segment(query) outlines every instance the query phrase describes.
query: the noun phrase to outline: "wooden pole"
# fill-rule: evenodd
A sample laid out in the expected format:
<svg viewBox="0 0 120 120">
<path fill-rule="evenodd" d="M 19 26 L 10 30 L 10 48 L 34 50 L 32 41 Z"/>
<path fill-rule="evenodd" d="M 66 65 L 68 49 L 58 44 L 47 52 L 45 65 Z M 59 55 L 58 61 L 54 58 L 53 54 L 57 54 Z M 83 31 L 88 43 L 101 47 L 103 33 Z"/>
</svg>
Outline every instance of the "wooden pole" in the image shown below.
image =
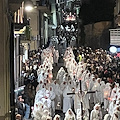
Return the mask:
<svg viewBox="0 0 120 120">
<path fill-rule="evenodd" d="M 14 23 L 16 23 L 16 21 L 17 13 L 15 11 L 14 16 Z"/>
<path fill-rule="evenodd" d="M 20 23 L 20 10 L 18 9 L 17 21 L 17 23 Z"/>
<path fill-rule="evenodd" d="M 81 120 L 83 120 L 83 104 L 81 100 Z M 81 80 L 79 80 L 80 86 L 80 92 L 82 96 L 82 85 Z"/>
</svg>

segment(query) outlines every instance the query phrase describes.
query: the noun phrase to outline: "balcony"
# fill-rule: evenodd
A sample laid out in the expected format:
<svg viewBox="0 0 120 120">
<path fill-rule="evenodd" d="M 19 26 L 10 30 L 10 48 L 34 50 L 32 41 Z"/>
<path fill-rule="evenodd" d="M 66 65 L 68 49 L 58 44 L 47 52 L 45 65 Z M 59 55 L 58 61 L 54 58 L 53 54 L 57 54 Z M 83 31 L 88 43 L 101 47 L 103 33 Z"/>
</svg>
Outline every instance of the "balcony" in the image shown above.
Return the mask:
<svg viewBox="0 0 120 120">
<path fill-rule="evenodd" d="M 37 3 L 36 8 L 42 12 L 44 12 L 48 14 L 51 14 L 51 6 L 48 0 L 43 0 L 36 2 L 36 5 Z"/>
</svg>

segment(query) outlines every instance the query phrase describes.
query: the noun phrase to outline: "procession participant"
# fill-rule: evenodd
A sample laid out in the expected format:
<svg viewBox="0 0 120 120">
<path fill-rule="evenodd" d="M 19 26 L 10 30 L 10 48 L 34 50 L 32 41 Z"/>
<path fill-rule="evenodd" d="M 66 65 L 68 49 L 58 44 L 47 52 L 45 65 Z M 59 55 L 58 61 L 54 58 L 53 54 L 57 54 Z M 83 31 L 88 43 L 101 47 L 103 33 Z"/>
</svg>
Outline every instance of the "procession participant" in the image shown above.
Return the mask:
<svg viewBox="0 0 120 120">
<path fill-rule="evenodd" d="M 73 81 L 71 80 L 68 81 L 68 85 L 69 85 L 71 89 L 74 88 L 75 85 Z"/>
<path fill-rule="evenodd" d="M 39 103 L 37 104 L 36 105 L 36 109 L 34 111 L 34 108 L 32 112 L 34 119 L 35 120 L 40 120 L 43 114 L 43 104 Z"/>
<path fill-rule="evenodd" d="M 96 81 L 95 77 L 93 76 L 90 81 L 88 91 L 92 91 L 92 89 Z M 89 94 L 90 103 L 93 103 L 94 101 L 93 94 Z"/>
<path fill-rule="evenodd" d="M 41 64 L 42 64 L 46 56 L 46 49 L 44 49 L 41 54 Z"/>
<path fill-rule="evenodd" d="M 77 70 L 76 70 L 76 77 L 77 77 L 77 79 L 81 78 L 82 75 L 83 74 L 84 70 L 83 70 L 83 66 L 82 65 L 80 66 L 78 62 Z M 82 64 L 82 63 L 81 63 Z"/>
<path fill-rule="evenodd" d="M 54 62 L 56 65 L 57 67 L 59 56 L 59 51 L 57 50 L 56 49 L 53 56 Z"/>
<path fill-rule="evenodd" d="M 116 100 L 117 94 L 117 87 L 116 84 L 112 90 L 110 98 L 113 98 L 111 99 L 115 98 Z"/>
<path fill-rule="evenodd" d="M 110 120 L 111 118 L 112 117 L 108 114 L 107 113 L 104 117 L 104 120 Z"/>
<path fill-rule="evenodd" d="M 47 75 L 47 77 L 45 81 L 46 85 L 46 88 L 49 88 L 51 86 L 52 80 L 49 79 L 49 75 Z"/>
<path fill-rule="evenodd" d="M 116 108 L 112 117 L 111 116 L 111 120 L 120 120 L 120 106 L 116 107 Z"/>
<path fill-rule="evenodd" d="M 47 120 L 48 117 L 50 117 L 50 112 L 48 110 L 44 110 L 42 115 L 41 120 Z"/>
<path fill-rule="evenodd" d="M 69 82 L 68 81 L 68 73 L 65 73 L 63 77 L 63 81 Z"/>
<path fill-rule="evenodd" d="M 22 120 L 21 116 L 22 115 L 18 114 L 15 116 L 15 120 Z"/>
<path fill-rule="evenodd" d="M 51 106 L 51 111 L 50 109 L 51 113 L 52 117 L 55 113 L 55 98 L 56 96 L 52 86 L 49 87 L 50 94 Z"/>
<path fill-rule="evenodd" d="M 100 105 L 99 104 L 95 104 L 94 109 L 91 111 L 90 120 L 102 120 L 102 114 L 100 109 Z"/>
<path fill-rule="evenodd" d="M 71 78 L 73 78 L 73 73 L 76 73 L 77 67 L 77 63 L 74 58 L 71 58 L 71 61 L 67 68 L 68 72 L 71 76 Z M 70 74 L 71 72 L 72 74 Z"/>
<path fill-rule="evenodd" d="M 44 82 L 45 76 L 45 74 L 43 70 L 38 76 L 38 78 L 37 82 L 39 83 L 40 81 Z"/>
<path fill-rule="evenodd" d="M 36 88 L 36 92 L 42 89 L 42 87 L 44 83 L 41 81 L 40 81 Z"/>
<path fill-rule="evenodd" d="M 83 120 L 89 120 L 89 111 L 87 110 L 83 110 Z M 81 114 L 81 110 L 80 109 L 77 113 L 77 118 L 76 116 L 77 120 L 81 120 L 82 118 Z"/>
<path fill-rule="evenodd" d="M 57 73 L 56 79 L 58 79 L 60 84 L 62 83 L 64 74 L 65 74 L 65 71 L 63 67 L 61 67 Z"/>
<path fill-rule="evenodd" d="M 43 64 L 44 64 L 46 67 L 47 65 L 51 72 L 53 70 L 53 66 L 51 65 L 53 65 L 52 58 L 54 57 L 49 56 L 47 57 L 46 57 Z"/>
<path fill-rule="evenodd" d="M 111 103 L 109 105 L 108 112 L 110 115 L 112 117 L 114 113 L 114 111 L 116 107 L 116 100 L 117 99 L 113 98 Z"/>
<path fill-rule="evenodd" d="M 52 117 L 51 116 L 47 116 L 46 120 L 52 120 Z"/>
<path fill-rule="evenodd" d="M 89 111 L 87 110 L 83 110 L 83 119 L 85 120 L 89 120 Z"/>
<path fill-rule="evenodd" d="M 53 120 L 61 120 L 60 115 L 57 114 L 57 116 L 56 114 Z"/>
<path fill-rule="evenodd" d="M 66 87 L 67 85 L 67 81 L 63 81 L 60 85 L 60 88 L 62 92 Z"/>
<path fill-rule="evenodd" d="M 74 112 L 73 113 L 72 109 L 68 109 L 65 115 L 65 116 L 64 120 L 76 120 Z"/>
<path fill-rule="evenodd" d="M 34 105 L 34 109 L 36 109 L 36 104 L 40 103 L 45 105 L 43 107 L 45 110 L 45 108 L 50 109 L 51 105 L 50 94 L 48 90 L 46 89 L 44 85 L 43 85 L 41 90 L 40 90 L 36 93 Z"/>
<path fill-rule="evenodd" d="M 62 92 L 60 88 L 60 86 L 55 79 L 54 82 L 51 84 L 54 90 L 56 96 L 55 99 L 55 107 L 56 109 L 60 109 L 62 108 L 58 108 L 58 102 L 61 106 L 62 101 L 61 103 L 61 96 Z M 59 105 L 59 107 L 60 107 L 60 106 Z"/>
<path fill-rule="evenodd" d="M 66 113 L 69 108 L 72 108 L 72 95 L 67 95 L 67 93 L 71 93 L 72 91 L 68 85 L 67 85 L 63 92 L 63 113 Z"/>
<path fill-rule="evenodd" d="M 80 98 L 78 91 L 79 93 L 80 88 L 79 83 L 76 83 L 75 90 L 75 96 L 73 96 L 74 98 L 74 109 L 76 114 L 77 114 L 79 109 L 80 109 L 81 101 L 81 96 Z"/>
<path fill-rule="evenodd" d="M 96 105 L 97 101 L 99 103 L 101 103 L 101 98 L 102 96 L 101 85 L 100 86 L 101 79 L 99 78 L 98 77 L 92 89 L 93 91 L 97 91 L 95 92 L 97 93 L 93 94 L 94 98 L 94 102 Z"/>
<path fill-rule="evenodd" d="M 37 71 L 37 75 L 38 75 L 43 71 L 44 71 L 43 65 L 40 65 L 38 70 Z"/>
<path fill-rule="evenodd" d="M 120 101 L 120 87 L 118 88 L 117 89 L 116 95 L 119 96 L 117 97 L 117 101 Z"/>
<path fill-rule="evenodd" d="M 83 71 L 81 78 L 82 81 L 85 81 L 85 77 L 86 75 L 89 71 L 87 69 Z"/>
<path fill-rule="evenodd" d="M 101 104 L 104 103 L 104 94 L 105 82 L 103 81 L 100 82 L 101 90 Z M 106 96 L 108 93 L 109 92 L 106 92 Z"/>
<path fill-rule="evenodd" d="M 88 90 L 88 86 L 89 87 L 85 80 L 81 80 L 82 87 L 83 95 L 82 94 L 83 99 L 82 97 L 83 101 L 82 100 L 83 104 L 83 109 L 86 110 L 90 109 L 89 98 L 89 94 L 86 94 Z"/>
<path fill-rule="evenodd" d="M 107 110 L 109 106 L 109 102 L 110 103 L 112 98 L 110 98 L 111 90 L 111 85 L 110 87 L 111 84 L 110 83 L 106 83 L 104 90 L 103 88 L 104 100 L 104 110 L 108 111 Z"/>
</svg>

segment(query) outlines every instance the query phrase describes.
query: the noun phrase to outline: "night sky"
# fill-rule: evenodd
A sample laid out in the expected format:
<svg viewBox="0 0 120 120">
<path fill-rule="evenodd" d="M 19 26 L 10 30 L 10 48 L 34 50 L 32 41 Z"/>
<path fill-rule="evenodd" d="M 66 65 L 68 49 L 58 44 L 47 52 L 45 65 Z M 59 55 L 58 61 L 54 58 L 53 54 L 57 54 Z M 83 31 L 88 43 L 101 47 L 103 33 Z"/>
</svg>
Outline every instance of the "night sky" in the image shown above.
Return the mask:
<svg viewBox="0 0 120 120">
<path fill-rule="evenodd" d="M 114 16 L 114 12 L 115 0 L 82 0 L 82 5 L 80 14 L 84 25 L 92 23 L 100 22 L 101 21 L 112 21 Z"/>
</svg>

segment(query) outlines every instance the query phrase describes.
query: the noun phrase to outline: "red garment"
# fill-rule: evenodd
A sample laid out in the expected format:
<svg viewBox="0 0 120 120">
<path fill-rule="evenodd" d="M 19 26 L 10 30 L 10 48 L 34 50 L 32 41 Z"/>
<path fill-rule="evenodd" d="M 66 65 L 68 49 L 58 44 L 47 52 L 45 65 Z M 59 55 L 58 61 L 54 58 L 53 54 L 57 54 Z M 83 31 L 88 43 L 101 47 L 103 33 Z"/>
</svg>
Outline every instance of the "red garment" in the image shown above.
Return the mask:
<svg viewBox="0 0 120 120">
<path fill-rule="evenodd" d="M 110 77 L 109 82 L 110 83 L 112 84 L 114 82 Z"/>
</svg>

